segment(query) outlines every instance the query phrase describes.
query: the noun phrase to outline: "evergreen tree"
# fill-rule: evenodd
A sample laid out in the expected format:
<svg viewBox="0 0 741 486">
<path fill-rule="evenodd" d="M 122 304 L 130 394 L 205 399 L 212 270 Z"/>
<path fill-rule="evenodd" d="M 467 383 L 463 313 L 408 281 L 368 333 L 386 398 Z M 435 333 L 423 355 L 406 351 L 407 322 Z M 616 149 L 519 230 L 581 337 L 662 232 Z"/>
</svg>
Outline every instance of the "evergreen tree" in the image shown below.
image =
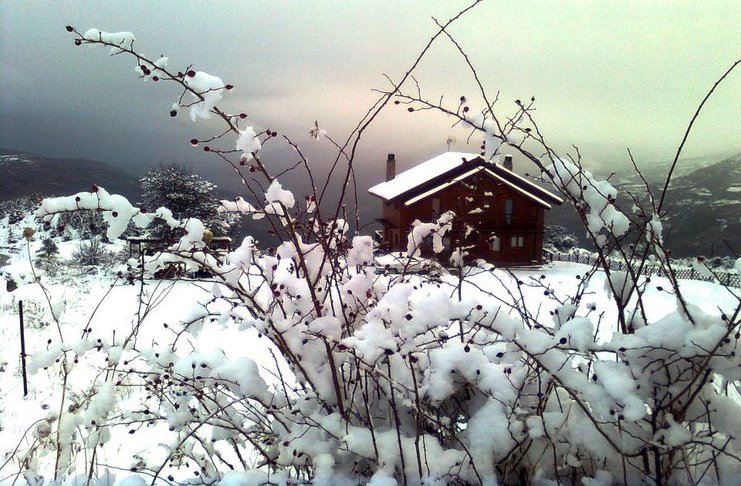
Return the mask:
<svg viewBox="0 0 741 486">
<path fill-rule="evenodd" d="M 216 235 L 223 235 L 228 231 L 232 223 L 225 215 L 218 212 L 219 204 L 215 191 L 217 186 L 195 174 L 185 167 L 175 164 L 167 164 L 151 170 L 140 180 L 142 189 L 142 206 L 148 210 L 153 211 L 163 206 L 173 211 L 173 216 L 179 219 L 191 217 L 198 218 Z M 169 239 L 175 239 L 178 235 L 162 224 L 153 234 Z"/>
<path fill-rule="evenodd" d="M 42 245 L 36 252 L 37 256 L 42 259 L 50 259 L 54 257 L 58 252 L 58 248 L 55 242 L 51 238 L 47 238 L 42 241 Z"/>
</svg>

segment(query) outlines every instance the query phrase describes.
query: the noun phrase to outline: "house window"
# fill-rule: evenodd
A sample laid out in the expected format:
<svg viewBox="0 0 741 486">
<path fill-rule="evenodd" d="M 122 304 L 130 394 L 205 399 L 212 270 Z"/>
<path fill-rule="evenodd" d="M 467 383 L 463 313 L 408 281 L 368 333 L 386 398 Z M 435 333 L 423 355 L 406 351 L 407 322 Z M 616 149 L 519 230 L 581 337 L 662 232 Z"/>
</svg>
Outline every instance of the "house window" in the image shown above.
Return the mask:
<svg viewBox="0 0 741 486">
<path fill-rule="evenodd" d="M 513 212 L 513 199 L 506 199 L 505 202 L 505 220 L 507 225 L 510 225 Z"/>
<path fill-rule="evenodd" d="M 523 248 L 524 246 L 524 237 L 522 236 L 512 236 L 511 239 L 511 247 L 514 248 Z"/>
<path fill-rule="evenodd" d="M 489 239 L 490 242 L 492 251 L 498 252 L 501 248 L 501 240 L 498 236 L 494 235 Z"/>
</svg>

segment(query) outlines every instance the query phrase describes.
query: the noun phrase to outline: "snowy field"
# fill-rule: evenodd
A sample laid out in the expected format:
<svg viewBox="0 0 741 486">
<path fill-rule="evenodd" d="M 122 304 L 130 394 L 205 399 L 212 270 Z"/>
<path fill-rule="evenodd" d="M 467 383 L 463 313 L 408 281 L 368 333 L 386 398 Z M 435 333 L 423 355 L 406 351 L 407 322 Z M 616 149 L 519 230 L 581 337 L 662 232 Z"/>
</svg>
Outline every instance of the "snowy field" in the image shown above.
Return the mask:
<svg viewBox="0 0 741 486">
<path fill-rule="evenodd" d="M 72 257 L 78 242 L 58 242 L 61 269 L 55 277 L 49 277 L 37 268 L 32 271 L 25 242 L 21 241 L 9 249 L 10 259 L 0 270 L 22 282 L 13 292 L 5 292 L 5 281 L 0 282 L 0 385 L 0 486 L 18 481 L 18 467 L 5 462 L 8 455 L 34 446 L 40 436 L 35 428 L 42 419 L 58 413 L 62 388 L 60 373 L 52 356 L 59 356 L 54 350 L 62 334 L 65 343 L 75 342 L 87 334 L 94 341 L 121 343 L 131 334 L 132 327 L 144 316 L 136 339 L 156 347 L 156 343 L 172 343 L 179 324 L 199 312 L 199 301 L 207 301 L 213 285 L 186 281 L 154 280 L 145 283 L 144 295 L 152 305 L 139 307 L 141 286 L 128 284 L 116 275 L 125 265 L 108 268 L 82 268 L 72 265 Z M 131 427 L 114 427 L 110 443 L 98 450 L 97 462 L 119 480 L 123 478 L 145 452 L 147 461 L 165 461 L 165 454 L 158 458 L 158 445 L 167 429 L 167 424 L 136 427 L 136 440 L 131 440 Z M 221 349 L 232 359 L 246 355 L 275 371 L 267 340 L 259 338 L 255 329 L 242 330 L 217 323 L 206 323 L 196 339 L 190 335 L 179 340 L 180 349 L 186 354 L 194 350 L 207 354 Z M 75 358 L 74 370 L 69 374 L 67 384 L 69 389 L 84 389 L 102 378 L 99 371 L 105 364 L 102 355 L 80 348 L 81 359 Z M 24 398 L 21 371 L 18 303 L 23 301 L 28 377 L 28 396 Z M 39 453 L 34 469 L 52 471 L 56 452 L 50 449 Z M 120 253 L 126 250 L 121 242 L 105 246 L 109 251 Z M 33 256 L 40 245 L 40 240 L 31 240 L 30 251 Z M 34 273 L 42 276 L 43 287 L 32 282 Z M 262 371 L 267 381 L 275 381 L 268 372 Z M 119 364 L 128 364 L 125 350 Z M 126 410 L 126 396 L 118 403 Z M 67 406 L 77 398 L 67 396 Z M 55 324 L 52 313 L 56 314 L 60 325 Z"/>
<path fill-rule="evenodd" d="M 116 278 L 116 267 L 90 271 L 69 265 L 76 243 L 60 243 L 60 259 L 67 267 L 55 277 L 43 277 L 46 292 L 33 280 L 25 242 L 21 241 L 9 250 L 10 259 L 1 270 L 20 279 L 19 287 L 11 293 L 0 288 L 0 403 L 0 484 L 13 483 L 18 477 L 17 463 L 4 463 L 9 455 L 33 447 L 40 438 L 36 427 L 42 419 L 58 412 L 62 389 L 59 369 L 47 357 L 63 335 L 65 342 L 73 342 L 86 334 L 93 339 L 114 343 L 122 342 L 143 314 L 137 339 L 157 349 L 157 343 L 171 343 L 176 333 L 212 295 L 214 284 L 191 281 L 150 280 L 144 287 L 145 298 L 153 304 L 142 309 L 139 304 L 141 287 Z M 522 299 L 536 320 L 551 321 L 550 313 L 572 294 L 589 267 L 581 264 L 556 262 L 542 267 L 509 271 L 484 268 L 472 268 L 462 289 L 462 299 L 474 302 L 494 299 L 505 308 Z M 97 449 L 99 473 L 110 479 L 109 484 L 122 484 L 139 461 L 150 466 L 159 462 L 167 466 L 166 449 L 159 446 L 168 424 L 158 423 L 148 427 L 145 421 L 137 425 L 112 427 L 112 438 L 104 447 Z M 272 374 L 277 367 L 268 342 L 253 329 L 241 330 L 231 322 L 210 322 L 195 336 L 183 335 L 178 349 L 185 353 L 195 350 L 205 354 L 221 349 L 232 359 L 242 356 L 253 358 L 262 368 L 259 373 L 268 384 L 279 382 Z M 689 302 L 711 315 L 733 312 L 736 300 L 728 290 L 712 283 L 682 280 L 682 289 Z M 600 340 L 609 340 L 615 321 L 603 274 L 597 273 L 590 280 L 580 314 L 595 313 Z M 648 286 L 647 299 L 653 304 L 647 310 L 650 322 L 676 311 L 676 303 L 666 279 L 654 278 Z M 103 377 L 96 375 L 104 364 L 101 354 L 80 349 L 84 357 L 68 376 L 69 389 L 82 389 Z M 18 304 L 22 300 L 25 312 L 25 335 L 29 372 L 29 394 L 24 399 L 20 368 L 20 345 Z M 36 454 L 34 468 L 41 472 L 52 469 L 56 451 L 49 449 Z M 439 281 L 428 285 L 447 287 L 452 295 L 456 294 L 457 277 L 445 273 Z M 31 255 L 40 245 L 40 240 L 30 242 Z M 126 250 L 120 244 L 109 246 L 112 251 L 121 252 Z M 177 481 L 185 471 L 171 471 Z M 53 321 L 52 311 L 59 318 L 59 328 Z M 119 365 L 128 366 L 125 352 Z M 281 371 L 290 377 L 290 371 L 282 364 Z M 378 278 L 400 279 L 398 274 Z M 126 409 L 126 396 L 118 405 Z M 66 403 L 75 403 L 76 397 L 68 397 Z M 80 456 L 80 465 L 89 462 Z M 435 313 L 433 307 L 421 311 Z"/>
</svg>

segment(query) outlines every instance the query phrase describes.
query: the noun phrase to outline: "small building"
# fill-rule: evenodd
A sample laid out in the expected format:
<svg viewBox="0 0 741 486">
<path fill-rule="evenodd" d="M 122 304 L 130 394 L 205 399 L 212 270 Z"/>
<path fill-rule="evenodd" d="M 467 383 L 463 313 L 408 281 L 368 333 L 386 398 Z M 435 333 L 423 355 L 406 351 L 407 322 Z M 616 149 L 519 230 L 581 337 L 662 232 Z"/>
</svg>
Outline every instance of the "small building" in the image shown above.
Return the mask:
<svg viewBox="0 0 741 486">
<path fill-rule="evenodd" d="M 445 263 L 454 249 L 459 247 L 468 252 L 468 259 L 482 258 L 493 263 L 509 265 L 540 263 L 542 259 L 545 210 L 564 202 L 561 198 L 513 172 L 511 156 L 505 156 L 503 164 L 488 162 L 478 155 L 458 152 L 446 152 L 397 175 L 395 173 L 395 155 L 389 154 L 386 167 L 386 181 L 370 188 L 369 192 L 383 201 L 383 216 L 377 220 L 383 225 L 381 244 L 386 251 L 406 251 L 408 234 L 414 221 L 435 222 L 445 211 L 452 211 L 456 214 L 451 231 L 443 237 L 444 251 L 437 256 Z M 433 257 L 432 244 L 425 242 L 421 248 L 423 256 Z"/>
</svg>

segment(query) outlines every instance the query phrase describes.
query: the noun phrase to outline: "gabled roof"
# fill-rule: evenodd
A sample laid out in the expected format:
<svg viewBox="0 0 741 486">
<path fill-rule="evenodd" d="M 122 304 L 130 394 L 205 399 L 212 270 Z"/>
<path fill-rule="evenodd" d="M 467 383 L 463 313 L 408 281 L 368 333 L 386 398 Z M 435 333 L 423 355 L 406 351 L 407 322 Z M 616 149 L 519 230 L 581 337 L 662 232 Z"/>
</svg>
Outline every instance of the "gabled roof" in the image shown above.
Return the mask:
<svg viewBox="0 0 741 486">
<path fill-rule="evenodd" d="M 550 208 L 552 204 L 560 205 L 563 201 L 560 197 L 546 190 L 534 183 L 518 175 L 499 164 L 487 162 L 482 158 L 475 154 L 456 152 L 446 152 L 397 175 L 394 179 L 376 185 L 368 189 L 370 193 L 388 202 L 399 200 L 404 200 L 405 204 L 410 205 L 476 173 L 481 172 L 502 182 L 529 199 L 542 206 Z"/>
</svg>

